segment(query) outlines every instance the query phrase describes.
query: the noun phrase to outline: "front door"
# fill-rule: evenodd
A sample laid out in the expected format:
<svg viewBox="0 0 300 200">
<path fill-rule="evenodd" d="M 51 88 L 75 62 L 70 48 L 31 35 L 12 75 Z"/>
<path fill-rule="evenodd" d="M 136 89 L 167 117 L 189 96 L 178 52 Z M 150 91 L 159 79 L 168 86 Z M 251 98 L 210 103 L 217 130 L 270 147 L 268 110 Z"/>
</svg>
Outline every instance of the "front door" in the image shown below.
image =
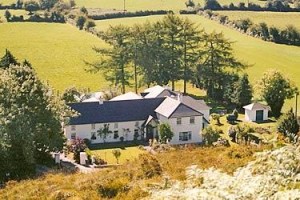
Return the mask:
<svg viewBox="0 0 300 200">
<path fill-rule="evenodd" d="M 256 113 L 256 121 L 263 121 L 263 110 L 257 110 Z"/>
<path fill-rule="evenodd" d="M 153 141 L 154 135 L 154 129 L 151 125 L 147 125 L 146 128 L 146 141 L 149 141 L 151 138 Z"/>
</svg>

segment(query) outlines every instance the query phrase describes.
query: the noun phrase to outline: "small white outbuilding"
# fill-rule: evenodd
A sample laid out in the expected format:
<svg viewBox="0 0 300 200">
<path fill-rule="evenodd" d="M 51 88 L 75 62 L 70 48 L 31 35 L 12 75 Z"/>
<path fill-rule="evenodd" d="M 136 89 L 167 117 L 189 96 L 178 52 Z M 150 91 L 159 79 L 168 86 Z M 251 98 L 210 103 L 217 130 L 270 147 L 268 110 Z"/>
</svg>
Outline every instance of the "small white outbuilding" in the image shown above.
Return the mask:
<svg viewBox="0 0 300 200">
<path fill-rule="evenodd" d="M 243 107 L 245 110 L 245 121 L 248 121 L 259 122 L 268 120 L 268 112 L 271 110 L 269 106 L 259 103 L 254 103 L 247 105 Z"/>
</svg>

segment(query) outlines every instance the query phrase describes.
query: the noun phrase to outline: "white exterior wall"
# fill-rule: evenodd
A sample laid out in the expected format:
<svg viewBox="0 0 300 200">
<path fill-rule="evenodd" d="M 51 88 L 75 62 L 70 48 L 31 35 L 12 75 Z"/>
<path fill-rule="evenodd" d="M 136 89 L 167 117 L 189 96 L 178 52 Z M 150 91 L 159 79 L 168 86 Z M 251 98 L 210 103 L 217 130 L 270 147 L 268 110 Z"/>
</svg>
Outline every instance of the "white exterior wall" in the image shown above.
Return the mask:
<svg viewBox="0 0 300 200">
<path fill-rule="evenodd" d="M 109 124 L 109 128 L 112 132 L 112 133 L 108 135 L 105 141 L 106 142 L 120 142 L 120 137 L 124 136 L 124 141 L 132 141 L 134 138 L 134 129 L 137 129 L 136 125 L 136 121 L 132 121 L 128 122 L 118 122 L 118 128 L 114 128 L 115 123 L 109 123 L 95 124 L 95 129 L 92 129 L 92 128 L 91 124 L 77 125 L 76 124 L 76 129 L 75 131 L 71 131 L 71 125 L 65 126 L 64 131 L 65 135 L 67 139 L 71 139 L 71 133 L 76 133 L 76 138 L 80 138 L 82 139 L 86 138 L 90 140 L 92 144 L 99 143 L 103 143 L 103 139 L 98 136 L 97 134 L 97 130 L 98 130 L 105 125 L 103 124 Z M 96 140 L 91 140 L 91 132 L 96 132 Z M 114 138 L 114 134 L 113 132 L 118 129 L 118 133 L 119 137 L 115 139 Z M 141 125 L 144 121 L 138 121 L 139 123 L 139 128 Z M 139 134 L 141 137 L 141 132 L 139 129 Z M 129 131 L 126 130 L 129 129 Z"/>
<path fill-rule="evenodd" d="M 246 110 L 245 108 L 245 121 L 252 121 L 252 122 L 256 121 L 256 111 L 258 110 Z M 268 109 L 263 109 L 263 120 L 268 120 Z"/>
<path fill-rule="evenodd" d="M 174 135 L 171 141 L 170 140 L 170 144 L 177 144 L 196 143 L 201 143 L 202 141 L 202 137 L 201 133 L 203 128 L 203 117 L 201 116 L 195 116 L 195 122 L 194 124 L 190 124 L 190 117 L 181 117 L 181 124 L 179 125 L 177 125 L 177 118 L 169 118 L 169 119 L 163 116 L 158 114 L 158 118 L 161 123 L 168 123 L 170 126 Z M 183 141 L 179 140 L 179 133 L 182 132 L 188 132 L 191 131 L 192 135 L 192 136 L 191 140 L 185 141 Z"/>
<path fill-rule="evenodd" d="M 209 121 L 210 117 L 210 110 L 209 109 L 207 110 L 202 110 L 200 111 L 204 116 L 205 119 Z"/>
</svg>

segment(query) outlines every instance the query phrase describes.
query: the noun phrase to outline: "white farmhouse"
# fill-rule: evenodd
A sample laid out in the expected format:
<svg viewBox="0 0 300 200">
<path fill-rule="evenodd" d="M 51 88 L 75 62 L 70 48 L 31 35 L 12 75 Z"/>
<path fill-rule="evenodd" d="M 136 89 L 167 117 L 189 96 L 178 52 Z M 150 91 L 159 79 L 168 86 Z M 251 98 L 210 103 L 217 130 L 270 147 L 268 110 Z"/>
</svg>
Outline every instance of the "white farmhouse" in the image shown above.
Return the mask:
<svg viewBox="0 0 300 200">
<path fill-rule="evenodd" d="M 260 122 L 268 120 L 268 112 L 270 111 L 270 107 L 266 105 L 259 103 L 254 103 L 247 105 L 243 107 L 245 110 L 245 121 Z"/>
<path fill-rule="evenodd" d="M 158 126 L 162 123 L 168 123 L 172 130 L 174 136 L 170 142 L 171 144 L 202 143 L 201 131 L 208 122 L 209 113 L 210 107 L 207 106 L 204 101 L 196 100 L 191 97 L 178 95 L 174 96 L 175 92 L 169 91 L 169 93 L 172 97 L 167 96 L 163 97 L 149 98 L 132 98 L 128 100 L 124 100 L 124 98 L 117 98 L 112 101 L 84 102 L 68 104 L 72 109 L 81 114 L 77 117 L 70 118 L 70 123 L 64 129 L 65 135 L 68 139 L 83 138 L 90 139 L 92 143 L 131 141 L 135 139 L 148 141 L 149 139 L 158 138 L 159 134 Z M 105 139 L 101 138 L 97 133 L 100 128 L 104 127 L 105 123 L 109 125 L 110 133 Z"/>
</svg>

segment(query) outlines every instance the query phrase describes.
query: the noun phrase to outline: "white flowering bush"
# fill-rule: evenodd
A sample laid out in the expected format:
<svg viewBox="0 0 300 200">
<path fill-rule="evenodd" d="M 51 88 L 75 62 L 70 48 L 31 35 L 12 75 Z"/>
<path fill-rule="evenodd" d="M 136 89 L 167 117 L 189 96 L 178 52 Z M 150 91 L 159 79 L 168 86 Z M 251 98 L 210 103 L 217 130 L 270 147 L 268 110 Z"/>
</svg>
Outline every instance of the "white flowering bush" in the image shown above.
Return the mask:
<svg viewBox="0 0 300 200">
<path fill-rule="evenodd" d="M 187 180 L 184 182 L 176 182 L 166 189 L 157 189 L 151 190 L 151 195 L 148 199 L 203 199 L 207 200 L 212 199 L 284 199 L 299 199 L 300 197 L 300 147 L 293 146 L 291 145 L 272 151 L 261 152 L 256 154 L 256 159 L 245 166 L 236 170 L 232 176 L 212 168 L 203 170 L 194 165 L 187 168 Z"/>
</svg>

